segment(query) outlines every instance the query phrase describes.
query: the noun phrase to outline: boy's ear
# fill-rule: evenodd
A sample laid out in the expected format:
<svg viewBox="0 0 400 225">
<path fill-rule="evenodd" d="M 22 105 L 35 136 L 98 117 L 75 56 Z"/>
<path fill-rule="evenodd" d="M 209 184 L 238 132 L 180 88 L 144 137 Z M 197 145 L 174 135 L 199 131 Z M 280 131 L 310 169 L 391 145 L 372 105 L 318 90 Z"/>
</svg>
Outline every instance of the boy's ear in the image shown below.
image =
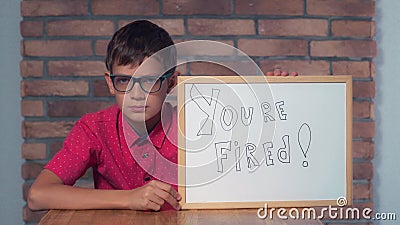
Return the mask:
<svg viewBox="0 0 400 225">
<path fill-rule="evenodd" d="M 112 81 L 110 77 L 110 73 L 108 71 L 106 72 L 105 73 L 105 80 L 106 80 L 109 91 L 112 95 L 115 95 L 115 92 Z"/>
<path fill-rule="evenodd" d="M 175 71 L 168 79 L 168 86 L 167 93 L 170 93 L 177 84 L 177 76 L 181 75 L 180 74 L 180 72 L 179 71 Z"/>
</svg>

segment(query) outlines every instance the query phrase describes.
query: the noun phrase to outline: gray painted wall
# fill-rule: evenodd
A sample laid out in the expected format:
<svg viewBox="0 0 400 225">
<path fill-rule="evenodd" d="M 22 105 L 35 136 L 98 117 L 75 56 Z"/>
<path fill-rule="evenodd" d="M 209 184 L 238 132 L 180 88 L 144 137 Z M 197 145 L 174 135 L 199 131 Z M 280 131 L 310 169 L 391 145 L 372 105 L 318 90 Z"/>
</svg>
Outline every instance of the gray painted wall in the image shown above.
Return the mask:
<svg viewBox="0 0 400 225">
<path fill-rule="evenodd" d="M 23 224 L 22 215 L 22 208 L 24 204 L 22 197 L 22 189 L 21 166 L 22 162 L 20 149 L 22 141 L 21 134 L 21 123 L 22 119 L 20 112 L 20 94 L 19 87 L 20 77 L 19 72 L 20 50 L 20 40 L 19 23 L 21 19 L 20 14 L 20 5 L 19 1 L 11 0 L 2 0 L 0 10 L 0 90 L 0 182 L 0 224 Z"/>
<path fill-rule="evenodd" d="M 374 199 L 376 212 L 396 212 L 397 221 L 379 221 L 374 224 L 399 224 L 400 218 L 400 72 L 400 16 L 399 12 L 400 8 L 400 1 L 388 0 L 380 0 L 376 1 L 377 7 L 376 11 L 377 13 L 377 30 L 378 56 L 375 61 L 376 65 L 376 77 L 377 93 L 375 103 L 375 112 L 377 124 L 376 146 L 374 164 L 375 168 L 374 175 Z"/>
</svg>

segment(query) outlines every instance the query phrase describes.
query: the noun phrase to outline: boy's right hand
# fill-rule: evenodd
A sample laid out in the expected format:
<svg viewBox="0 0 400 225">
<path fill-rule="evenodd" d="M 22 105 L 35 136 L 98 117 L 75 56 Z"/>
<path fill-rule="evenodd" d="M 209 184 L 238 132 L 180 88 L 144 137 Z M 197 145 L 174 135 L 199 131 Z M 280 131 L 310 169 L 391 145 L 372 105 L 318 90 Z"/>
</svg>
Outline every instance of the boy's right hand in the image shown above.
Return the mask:
<svg viewBox="0 0 400 225">
<path fill-rule="evenodd" d="M 273 72 L 271 71 L 269 71 L 265 74 L 268 76 L 290 76 L 288 75 L 293 76 L 298 76 L 298 72 L 294 71 L 289 74 L 289 72 L 285 70 L 281 70 L 280 68 L 275 68 Z"/>
<path fill-rule="evenodd" d="M 152 210 L 156 211 L 160 210 L 163 205 L 167 202 L 174 208 L 179 211 L 180 207 L 179 201 L 182 199 L 181 198 L 180 194 L 170 185 L 157 180 L 153 180 L 148 183 L 142 187 L 131 190 L 129 195 L 129 208 L 135 210 Z"/>
</svg>

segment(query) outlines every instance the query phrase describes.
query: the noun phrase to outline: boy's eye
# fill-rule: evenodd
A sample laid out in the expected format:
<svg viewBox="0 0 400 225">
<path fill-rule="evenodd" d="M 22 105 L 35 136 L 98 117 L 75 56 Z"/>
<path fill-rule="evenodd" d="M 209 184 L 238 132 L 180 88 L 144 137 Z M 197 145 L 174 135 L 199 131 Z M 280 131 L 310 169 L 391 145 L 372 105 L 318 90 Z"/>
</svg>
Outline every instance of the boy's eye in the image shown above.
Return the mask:
<svg viewBox="0 0 400 225">
<path fill-rule="evenodd" d="M 142 79 L 142 83 L 151 83 L 151 84 L 155 83 L 158 79 L 157 77 L 143 77 Z"/>
<path fill-rule="evenodd" d="M 115 80 L 116 78 L 116 83 L 123 84 L 128 84 L 130 80 L 130 78 L 126 77 L 116 77 Z"/>
</svg>

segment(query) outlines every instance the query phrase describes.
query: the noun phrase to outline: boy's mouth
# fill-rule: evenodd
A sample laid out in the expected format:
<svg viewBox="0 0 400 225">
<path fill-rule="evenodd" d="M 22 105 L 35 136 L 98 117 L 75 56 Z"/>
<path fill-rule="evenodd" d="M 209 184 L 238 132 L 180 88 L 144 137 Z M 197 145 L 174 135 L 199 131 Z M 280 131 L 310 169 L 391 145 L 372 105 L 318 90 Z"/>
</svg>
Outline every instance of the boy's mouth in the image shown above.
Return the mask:
<svg viewBox="0 0 400 225">
<path fill-rule="evenodd" d="M 130 110 L 129 111 L 136 113 L 145 112 L 145 111 L 147 107 L 148 106 L 142 105 L 138 105 L 136 106 L 130 106 L 126 107 Z"/>
</svg>

